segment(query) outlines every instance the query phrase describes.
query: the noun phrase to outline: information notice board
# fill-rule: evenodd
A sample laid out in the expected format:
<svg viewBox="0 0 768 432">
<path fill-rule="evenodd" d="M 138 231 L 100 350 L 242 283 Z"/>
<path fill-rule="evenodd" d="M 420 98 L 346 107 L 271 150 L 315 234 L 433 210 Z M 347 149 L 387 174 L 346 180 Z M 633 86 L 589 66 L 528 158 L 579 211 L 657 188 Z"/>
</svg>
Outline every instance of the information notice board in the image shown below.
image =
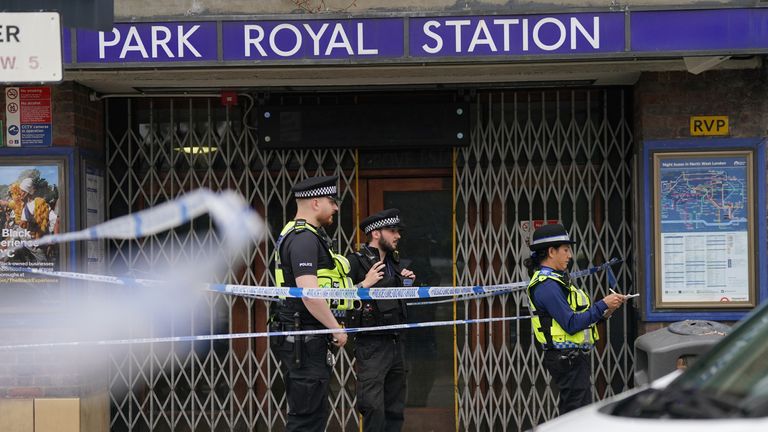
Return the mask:
<svg viewBox="0 0 768 432">
<path fill-rule="evenodd" d="M 656 262 L 656 307 L 666 308 L 737 307 L 750 307 L 756 305 L 754 188 L 753 155 L 751 151 L 654 153 L 654 215 Z"/>
</svg>

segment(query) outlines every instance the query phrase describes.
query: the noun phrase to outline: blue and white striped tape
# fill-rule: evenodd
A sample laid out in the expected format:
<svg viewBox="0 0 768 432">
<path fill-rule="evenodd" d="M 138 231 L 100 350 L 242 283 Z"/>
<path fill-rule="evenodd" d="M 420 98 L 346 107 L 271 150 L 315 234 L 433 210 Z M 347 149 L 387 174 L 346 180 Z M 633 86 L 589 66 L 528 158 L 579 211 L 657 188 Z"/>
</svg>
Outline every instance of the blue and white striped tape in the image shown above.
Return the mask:
<svg viewBox="0 0 768 432">
<path fill-rule="evenodd" d="M 532 316 L 516 316 L 512 317 L 503 317 L 445 321 L 438 321 L 382 326 L 358 328 L 328 329 L 289 331 L 242 333 L 207 335 L 125 339 L 90 341 L 79 341 L 44 343 L 10 345 L 0 346 L 0 351 L 47 348 L 88 347 L 102 347 L 137 344 L 185 342 L 224 340 L 283 336 L 318 335 L 327 335 L 335 333 L 359 333 L 379 331 L 390 331 L 445 326 L 477 324 L 528 319 Z"/>
<path fill-rule="evenodd" d="M 528 285 L 528 281 L 484 286 L 389 287 L 340 289 L 334 288 L 267 287 L 232 284 L 200 284 L 199 289 L 225 294 L 245 296 L 269 300 L 280 297 L 293 298 L 303 298 L 370 300 L 395 299 L 419 299 L 461 296 L 455 299 L 448 299 L 428 302 L 408 303 L 408 305 L 419 305 L 478 299 L 492 295 L 498 295 L 522 290 Z M 49 271 L 38 269 L 27 268 L 14 270 L 57 277 L 93 282 L 130 286 L 160 287 L 169 283 L 164 281 L 69 272 Z M 593 274 L 622 260 L 612 259 L 607 263 L 584 270 L 571 273 L 573 279 Z"/>
<path fill-rule="evenodd" d="M 404 287 L 354 288 L 347 289 L 329 288 L 272 287 L 229 284 L 200 284 L 199 289 L 225 294 L 249 296 L 261 296 L 274 299 L 279 297 L 296 298 L 347 299 L 367 300 L 390 299 L 409 299 L 443 297 L 471 294 L 491 293 L 500 290 L 510 291 L 522 283 L 482 286 L 472 286 Z M 56 271 L 28 268 L 13 268 L 18 271 L 76 280 L 127 286 L 134 286 L 157 287 L 167 286 L 169 282 L 147 279 L 141 279 L 81 273 Z"/>
<path fill-rule="evenodd" d="M 117 218 L 81 231 L 47 236 L 38 240 L 39 245 L 51 244 L 71 241 L 103 239 L 132 239 L 159 233 L 188 222 L 194 218 L 209 212 L 221 231 L 226 247 L 236 252 L 262 238 L 264 225 L 259 215 L 253 211 L 238 193 L 230 191 L 215 193 L 204 188 L 187 193 L 179 198 L 136 213 Z M 228 284 L 200 284 L 200 288 L 214 292 L 273 300 L 278 297 L 340 299 L 422 299 L 440 297 L 459 297 L 435 302 L 408 303 L 418 305 L 474 299 L 513 292 L 527 286 L 527 281 L 507 284 L 466 286 L 409 287 L 340 289 L 328 288 L 267 287 Z M 4 266 L 2 270 L 12 270 L 86 281 L 124 285 L 161 286 L 169 283 L 164 281 L 79 273 L 50 271 L 39 269 Z M 571 273 L 571 277 L 579 277 L 594 273 L 621 260 L 613 259 L 607 263 L 583 271 Z"/>
<path fill-rule="evenodd" d="M 460 301 L 468 301 L 475 300 L 492 296 L 507 294 L 514 292 L 521 291 L 528 286 L 529 281 L 511 284 L 515 289 L 502 289 L 487 293 L 467 295 L 459 298 L 407 303 L 408 306 L 418 306 L 439 304 Z M 623 262 L 623 259 L 613 258 L 606 263 L 583 270 L 572 272 L 569 275 L 571 279 L 575 279 L 591 275 L 605 269 L 609 272 L 609 285 L 613 274 L 610 266 Z"/>
<path fill-rule="evenodd" d="M 123 216 L 80 231 L 45 236 L 34 241 L 39 246 L 73 241 L 107 239 L 134 239 L 159 233 L 181 225 L 204 214 L 209 213 L 219 229 L 224 240 L 233 251 L 263 238 L 264 226 L 261 218 L 238 193 L 231 191 L 216 193 L 207 189 L 198 189 L 175 199 L 142 211 Z M 12 249 L 16 250 L 26 245 L 22 244 Z"/>
</svg>

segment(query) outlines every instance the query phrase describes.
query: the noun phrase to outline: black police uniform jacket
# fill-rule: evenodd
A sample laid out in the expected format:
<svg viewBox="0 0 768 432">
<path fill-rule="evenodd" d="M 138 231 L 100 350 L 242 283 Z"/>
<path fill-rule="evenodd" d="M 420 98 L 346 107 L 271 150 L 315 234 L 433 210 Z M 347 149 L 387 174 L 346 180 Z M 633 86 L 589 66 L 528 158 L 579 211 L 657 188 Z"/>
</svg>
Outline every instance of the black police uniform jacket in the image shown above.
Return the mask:
<svg viewBox="0 0 768 432">
<path fill-rule="evenodd" d="M 361 308 L 352 312 L 348 320 L 349 326 L 354 327 L 367 327 L 399 324 L 406 322 L 407 315 L 405 301 L 401 299 L 380 299 L 378 300 L 363 300 Z M 377 248 L 365 245 L 357 252 L 347 255 L 350 265 L 350 271 L 349 276 L 356 285 L 365 279 L 367 273 L 373 265 L 380 260 L 380 254 Z M 372 287 L 402 287 L 404 278 L 400 274 L 403 268 L 399 259 L 394 257 L 392 253 L 387 253 L 384 260 L 385 265 L 383 278 Z"/>
</svg>

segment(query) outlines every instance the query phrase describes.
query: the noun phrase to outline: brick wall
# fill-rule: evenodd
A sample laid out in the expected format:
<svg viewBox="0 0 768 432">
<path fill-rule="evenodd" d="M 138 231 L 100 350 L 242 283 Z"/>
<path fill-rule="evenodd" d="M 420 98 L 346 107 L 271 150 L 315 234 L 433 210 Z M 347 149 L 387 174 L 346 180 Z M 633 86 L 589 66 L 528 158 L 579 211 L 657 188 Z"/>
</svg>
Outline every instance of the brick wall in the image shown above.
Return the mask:
<svg viewBox="0 0 768 432">
<path fill-rule="evenodd" d="M 104 144 L 103 113 L 103 105 L 102 101 L 90 102 L 89 97 L 90 89 L 75 82 L 65 82 L 54 87 L 53 98 L 53 119 L 54 123 L 53 146 L 72 146 L 102 153 Z"/>
<path fill-rule="evenodd" d="M 696 75 L 685 72 L 644 73 L 636 85 L 634 94 L 635 108 L 635 138 L 638 143 L 645 139 L 690 138 L 689 120 L 692 115 L 729 115 L 731 137 L 748 137 L 765 136 L 768 125 L 768 81 L 762 68 L 755 70 L 711 71 Z"/>
</svg>

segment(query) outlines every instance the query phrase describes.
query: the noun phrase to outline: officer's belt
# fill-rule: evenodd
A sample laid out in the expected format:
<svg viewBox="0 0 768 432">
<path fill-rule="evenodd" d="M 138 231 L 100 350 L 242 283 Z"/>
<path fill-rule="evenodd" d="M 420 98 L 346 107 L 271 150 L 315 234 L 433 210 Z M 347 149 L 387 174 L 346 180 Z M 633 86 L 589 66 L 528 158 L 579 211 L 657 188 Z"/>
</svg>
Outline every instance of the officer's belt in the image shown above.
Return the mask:
<svg viewBox="0 0 768 432">
<path fill-rule="evenodd" d="M 301 337 L 303 338 L 303 342 L 308 342 L 312 340 L 319 339 L 327 339 L 327 335 L 308 335 L 298 336 L 288 335 L 290 336 L 285 336 L 285 341 L 289 343 L 294 343 L 296 338 L 297 337 Z"/>
<path fill-rule="evenodd" d="M 390 332 L 384 333 L 376 333 L 372 332 L 370 333 L 360 333 L 356 335 L 357 339 L 399 339 L 402 335 L 399 333 L 394 333 Z"/>
</svg>

